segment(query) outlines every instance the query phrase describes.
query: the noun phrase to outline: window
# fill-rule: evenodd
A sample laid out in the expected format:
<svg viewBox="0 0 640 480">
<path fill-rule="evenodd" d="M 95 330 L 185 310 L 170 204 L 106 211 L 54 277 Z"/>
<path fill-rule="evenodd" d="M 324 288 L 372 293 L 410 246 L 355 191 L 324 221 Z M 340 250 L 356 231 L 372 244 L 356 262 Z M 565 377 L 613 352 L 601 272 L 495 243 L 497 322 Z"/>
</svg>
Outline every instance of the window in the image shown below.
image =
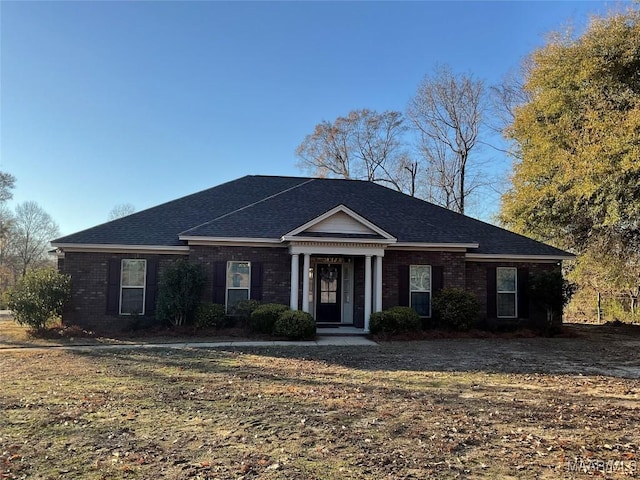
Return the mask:
<svg viewBox="0 0 640 480">
<path fill-rule="evenodd" d="M 250 299 L 251 269 L 251 262 L 228 261 L 227 264 L 226 287 L 226 305 L 228 309 L 240 301 Z"/>
<path fill-rule="evenodd" d="M 517 285 L 517 268 L 510 268 L 500 267 L 496 269 L 497 289 L 497 316 L 500 318 L 517 318 L 517 303 L 516 299 Z"/>
<path fill-rule="evenodd" d="M 420 316 L 427 317 L 431 317 L 431 266 L 427 265 L 410 265 L 410 305 Z"/>
<path fill-rule="evenodd" d="M 119 313 L 122 315 L 144 315 L 145 295 L 146 260 L 136 259 L 123 259 L 121 262 L 120 302 L 120 308 Z"/>
</svg>

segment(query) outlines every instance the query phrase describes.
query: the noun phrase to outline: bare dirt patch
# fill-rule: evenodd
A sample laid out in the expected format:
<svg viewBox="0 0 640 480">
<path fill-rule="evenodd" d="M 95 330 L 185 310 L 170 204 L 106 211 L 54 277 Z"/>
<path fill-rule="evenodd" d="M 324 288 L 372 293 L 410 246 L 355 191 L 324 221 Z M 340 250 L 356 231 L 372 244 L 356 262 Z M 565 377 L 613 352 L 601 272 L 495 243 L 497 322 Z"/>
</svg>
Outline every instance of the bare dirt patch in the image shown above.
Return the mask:
<svg viewBox="0 0 640 480">
<path fill-rule="evenodd" d="M 639 337 L 616 330 L 595 335 L 578 331 L 574 338 L 460 339 L 384 343 L 378 347 L 290 347 L 244 348 L 233 351 L 202 349 L 166 350 L 38 351 L 0 352 L 0 409 L 0 478 L 56 479 L 60 478 L 269 479 L 542 478 L 637 477 L 640 452 L 640 422 Z"/>
</svg>

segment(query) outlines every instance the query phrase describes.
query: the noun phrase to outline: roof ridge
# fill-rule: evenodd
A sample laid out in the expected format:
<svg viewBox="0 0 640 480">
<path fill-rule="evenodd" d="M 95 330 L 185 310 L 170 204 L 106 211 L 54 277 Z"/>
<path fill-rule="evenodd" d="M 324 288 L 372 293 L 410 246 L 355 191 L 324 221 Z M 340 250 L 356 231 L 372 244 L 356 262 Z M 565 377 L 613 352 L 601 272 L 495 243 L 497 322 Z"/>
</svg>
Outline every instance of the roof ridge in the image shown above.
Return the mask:
<svg viewBox="0 0 640 480">
<path fill-rule="evenodd" d="M 239 212 L 252 207 L 266 201 L 293 190 L 308 184 L 316 180 L 315 178 L 311 178 L 303 182 L 287 188 L 274 194 L 270 195 L 259 200 L 243 206 L 232 211 L 219 216 L 213 219 L 198 225 L 192 227 L 179 233 L 178 232 L 178 236 L 185 234 L 188 232 L 199 228 L 212 223 L 221 219 Z M 299 178 L 297 177 L 290 177 L 293 178 Z"/>
</svg>

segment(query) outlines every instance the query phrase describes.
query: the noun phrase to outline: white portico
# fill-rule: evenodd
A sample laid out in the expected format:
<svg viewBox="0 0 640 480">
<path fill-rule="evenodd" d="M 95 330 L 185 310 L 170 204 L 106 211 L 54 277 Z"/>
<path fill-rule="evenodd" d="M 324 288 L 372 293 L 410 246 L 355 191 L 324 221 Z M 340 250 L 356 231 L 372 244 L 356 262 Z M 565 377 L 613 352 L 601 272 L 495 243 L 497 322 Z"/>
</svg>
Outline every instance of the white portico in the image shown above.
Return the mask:
<svg viewBox="0 0 640 480">
<path fill-rule="evenodd" d="M 283 236 L 282 240 L 289 243 L 289 249 L 291 256 L 291 287 L 290 307 L 311 313 L 318 323 L 341 324 L 353 325 L 355 309 L 362 309 L 364 317 L 363 332 L 369 333 L 369 318 L 372 312 L 382 311 L 382 287 L 383 259 L 386 247 L 396 242 L 395 238 L 363 217 L 343 205 L 340 205 Z M 355 283 L 360 281 L 364 275 L 364 299 L 360 296 L 356 297 Z M 360 259 L 364 259 L 363 273 Z M 301 281 L 302 298 L 299 299 Z"/>
</svg>

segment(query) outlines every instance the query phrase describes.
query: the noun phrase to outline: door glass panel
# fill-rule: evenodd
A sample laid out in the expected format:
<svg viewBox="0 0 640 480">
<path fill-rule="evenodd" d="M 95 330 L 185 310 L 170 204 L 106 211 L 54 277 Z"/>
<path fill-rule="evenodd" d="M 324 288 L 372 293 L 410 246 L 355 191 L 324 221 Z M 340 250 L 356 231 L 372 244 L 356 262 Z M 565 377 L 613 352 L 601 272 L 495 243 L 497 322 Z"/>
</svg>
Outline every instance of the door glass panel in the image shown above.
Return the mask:
<svg viewBox="0 0 640 480">
<path fill-rule="evenodd" d="M 323 303 L 333 304 L 337 303 L 338 275 L 338 270 L 336 266 L 330 265 L 320 267 L 320 302 Z"/>
</svg>

